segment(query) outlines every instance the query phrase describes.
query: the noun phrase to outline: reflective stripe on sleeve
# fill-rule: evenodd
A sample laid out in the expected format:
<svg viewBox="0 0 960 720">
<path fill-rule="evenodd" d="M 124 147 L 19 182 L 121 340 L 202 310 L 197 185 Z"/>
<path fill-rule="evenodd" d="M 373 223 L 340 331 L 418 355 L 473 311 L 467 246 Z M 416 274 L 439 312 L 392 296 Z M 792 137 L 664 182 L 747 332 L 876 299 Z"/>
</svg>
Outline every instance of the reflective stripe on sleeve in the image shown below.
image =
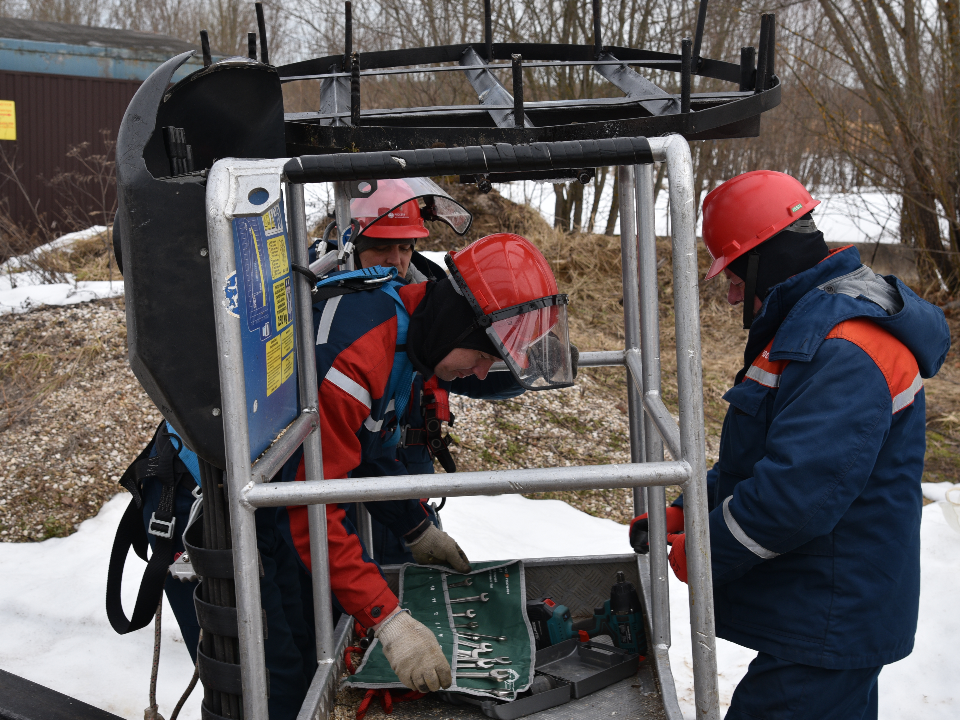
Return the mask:
<svg viewBox="0 0 960 720">
<path fill-rule="evenodd" d="M 350 378 L 332 366 L 328 371 L 324 379 L 328 381 L 340 388 L 360 402 L 368 408 L 372 408 L 372 400 L 370 394 L 367 390 Z"/>
<path fill-rule="evenodd" d="M 892 413 L 895 414 L 906 407 L 913 403 L 915 396 L 923 387 L 923 382 L 919 372 L 909 387 L 892 398 Z"/>
<path fill-rule="evenodd" d="M 768 372 L 755 365 L 751 365 L 745 376 L 767 387 L 778 388 L 780 383 L 781 375 Z"/>
<path fill-rule="evenodd" d="M 326 302 L 319 324 L 316 341 L 316 345 L 327 344 L 331 328 L 338 305 L 343 296 L 341 295 L 330 299 Z"/>
<path fill-rule="evenodd" d="M 722 506 L 724 519 L 728 528 L 731 533 L 743 546 L 762 559 L 771 559 L 777 557 L 779 554 L 762 547 L 747 535 L 736 521 L 728 507 L 732 496 L 724 501 Z"/>
<path fill-rule="evenodd" d="M 383 419 L 376 421 L 373 420 L 372 416 L 368 416 L 364 421 L 363 425 L 369 431 L 374 433 L 378 432 L 381 428 L 383 423 Z"/>
</svg>

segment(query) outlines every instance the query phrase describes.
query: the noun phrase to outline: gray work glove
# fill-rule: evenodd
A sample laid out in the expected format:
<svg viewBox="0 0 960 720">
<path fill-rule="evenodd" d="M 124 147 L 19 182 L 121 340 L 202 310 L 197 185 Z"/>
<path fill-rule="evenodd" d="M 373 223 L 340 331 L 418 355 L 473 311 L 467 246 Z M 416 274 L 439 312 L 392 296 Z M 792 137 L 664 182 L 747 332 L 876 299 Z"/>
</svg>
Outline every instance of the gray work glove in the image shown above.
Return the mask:
<svg viewBox="0 0 960 720">
<path fill-rule="evenodd" d="M 451 669 L 434 634 L 425 626 L 413 618 L 407 611 L 397 608 L 384 620 L 375 626 L 374 633 L 382 645 L 384 654 L 390 666 L 404 685 L 411 689 L 424 693 L 450 687 L 452 680 Z"/>
<path fill-rule="evenodd" d="M 472 570 L 468 559 L 456 542 L 447 534 L 430 523 L 426 530 L 414 540 L 407 542 L 416 563 L 423 565 L 434 565 L 441 564 L 450 566 L 459 573 L 467 573 Z"/>
</svg>

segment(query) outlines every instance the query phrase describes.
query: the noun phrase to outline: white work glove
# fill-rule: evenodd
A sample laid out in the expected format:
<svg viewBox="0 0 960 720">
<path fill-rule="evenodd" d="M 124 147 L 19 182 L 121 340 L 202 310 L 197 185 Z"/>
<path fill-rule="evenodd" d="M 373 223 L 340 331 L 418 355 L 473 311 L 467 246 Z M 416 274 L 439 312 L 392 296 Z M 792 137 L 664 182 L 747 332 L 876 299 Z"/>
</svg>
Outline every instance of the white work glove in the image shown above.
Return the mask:
<svg viewBox="0 0 960 720">
<path fill-rule="evenodd" d="M 406 611 L 396 608 L 388 617 L 374 627 L 375 637 L 381 642 L 384 654 L 390 666 L 403 684 L 409 688 L 424 693 L 450 687 L 452 680 L 451 669 L 434 634 L 425 626 L 416 620 Z"/>
<path fill-rule="evenodd" d="M 433 565 L 442 564 L 450 566 L 459 573 L 467 573 L 472 570 L 468 559 L 456 542 L 447 534 L 430 523 L 426 529 L 415 541 L 407 542 L 416 563 L 423 565 Z"/>
</svg>

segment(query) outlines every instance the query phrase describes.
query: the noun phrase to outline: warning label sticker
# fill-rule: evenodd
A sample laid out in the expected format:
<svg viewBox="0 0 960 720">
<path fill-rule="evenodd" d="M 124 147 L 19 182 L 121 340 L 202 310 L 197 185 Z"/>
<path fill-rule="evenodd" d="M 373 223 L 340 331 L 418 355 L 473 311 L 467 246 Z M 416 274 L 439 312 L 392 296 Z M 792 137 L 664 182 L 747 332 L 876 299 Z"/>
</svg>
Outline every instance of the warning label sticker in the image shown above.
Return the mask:
<svg viewBox="0 0 960 720">
<path fill-rule="evenodd" d="M 286 247 L 285 236 L 281 235 L 280 236 L 269 238 L 267 244 L 272 280 L 289 273 L 289 264 Z"/>
<path fill-rule="evenodd" d="M 276 203 L 272 208 L 262 215 L 263 225 L 267 238 L 282 234 L 284 231 L 280 203 Z"/>
<path fill-rule="evenodd" d="M 290 378 L 293 373 L 294 367 L 294 357 L 292 353 L 282 359 L 282 378 L 281 382 L 286 382 Z"/>
<path fill-rule="evenodd" d="M 274 303 L 275 327 L 278 332 L 290 323 L 290 312 L 292 304 L 290 278 L 288 277 L 274 283 L 273 287 L 274 295 Z"/>
<path fill-rule="evenodd" d="M 275 337 L 266 343 L 266 392 L 268 397 L 279 388 L 283 381 L 282 372 L 281 337 Z"/>
<path fill-rule="evenodd" d="M 238 271 L 242 274 L 242 284 L 247 317 L 248 328 L 251 332 L 258 330 L 265 320 L 269 319 L 268 300 L 266 296 L 267 286 L 265 275 L 265 262 L 263 240 L 255 227 L 248 223 L 242 223 L 237 226 L 240 254 Z"/>
<path fill-rule="evenodd" d="M 291 327 L 284 331 L 281 336 L 281 353 L 285 358 L 293 349 L 293 328 Z"/>
</svg>

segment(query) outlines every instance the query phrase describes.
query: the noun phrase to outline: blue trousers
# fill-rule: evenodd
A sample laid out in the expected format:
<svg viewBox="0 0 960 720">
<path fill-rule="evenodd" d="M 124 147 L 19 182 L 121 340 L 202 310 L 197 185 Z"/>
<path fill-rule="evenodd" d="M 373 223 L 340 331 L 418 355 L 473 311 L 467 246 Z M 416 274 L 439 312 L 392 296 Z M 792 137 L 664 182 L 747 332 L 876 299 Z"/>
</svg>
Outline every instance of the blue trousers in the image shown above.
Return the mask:
<svg viewBox="0 0 960 720">
<path fill-rule="evenodd" d="M 782 660 L 765 653 L 760 653 L 751 663 L 745 676 L 735 691 L 725 720 L 878 720 L 878 676 L 882 667 L 836 670 L 803 665 Z"/>
<path fill-rule="evenodd" d="M 309 575 L 301 569 L 297 558 L 280 534 L 275 520 L 276 510 L 271 507 L 256 511 L 257 539 L 264 574 L 261 580 L 261 603 L 266 614 L 267 636 L 265 643 L 265 658 L 269 676 L 270 692 L 268 707 L 271 720 L 295 720 L 317 667 L 311 584 Z M 168 576 L 165 585 L 165 592 L 192 658 L 195 663 L 200 631 L 192 595 L 198 583 L 182 583 Z M 182 483 L 177 489 L 175 506 L 176 522 L 176 552 L 183 552 L 182 536 L 193 500 L 188 483 Z M 161 484 L 155 481 L 143 483 L 145 525 L 159 504 Z M 148 533 L 148 538 L 152 547 L 156 538 Z"/>
</svg>

